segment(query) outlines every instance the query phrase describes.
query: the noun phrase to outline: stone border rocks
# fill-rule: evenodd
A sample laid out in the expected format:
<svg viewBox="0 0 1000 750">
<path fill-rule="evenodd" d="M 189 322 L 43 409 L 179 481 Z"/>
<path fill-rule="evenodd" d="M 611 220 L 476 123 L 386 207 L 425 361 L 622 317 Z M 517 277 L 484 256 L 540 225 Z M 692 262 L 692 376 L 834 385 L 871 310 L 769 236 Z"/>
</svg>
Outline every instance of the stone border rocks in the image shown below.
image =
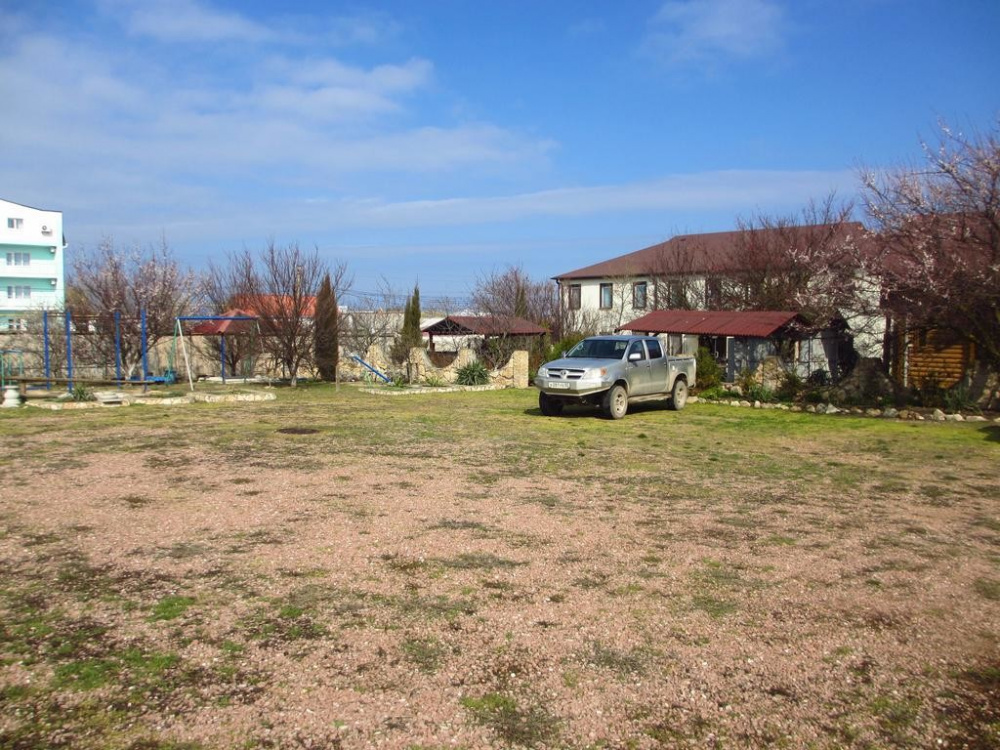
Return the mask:
<svg viewBox="0 0 1000 750">
<path fill-rule="evenodd" d="M 980 415 L 964 415 L 960 413 L 946 413 L 939 409 L 924 413 L 911 409 L 897 409 L 890 407 L 884 409 L 853 407 L 838 407 L 830 403 L 801 406 L 781 403 L 767 403 L 736 399 L 700 400 L 696 397 L 690 397 L 687 403 L 711 403 L 736 407 L 779 410 L 793 412 L 832 415 L 842 414 L 849 416 L 858 416 L 909 421 L 956 422 L 991 422 L 990 418 Z M 992 418 L 992 422 L 1000 424 L 1000 416 Z"/>
</svg>

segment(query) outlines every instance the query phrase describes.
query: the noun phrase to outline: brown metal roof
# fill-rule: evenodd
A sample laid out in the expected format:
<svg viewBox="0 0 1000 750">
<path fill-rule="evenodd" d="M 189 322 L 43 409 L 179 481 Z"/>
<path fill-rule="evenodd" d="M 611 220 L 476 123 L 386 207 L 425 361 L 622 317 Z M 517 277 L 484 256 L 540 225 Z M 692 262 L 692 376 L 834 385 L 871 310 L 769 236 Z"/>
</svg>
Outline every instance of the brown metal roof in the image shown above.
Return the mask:
<svg viewBox="0 0 1000 750">
<path fill-rule="evenodd" d="M 749 270 L 745 259 L 740 256 L 741 242 L 746 236 L 743 231 L 724 232 L 684 235 L 676 236 L 664 242 L 598 263 L 552 277 L 558 281 L 626 276 L 651 276 L 677 274 L 718 274 Z M 850 222 L 838 228 L 846 240 L 848 236 L 857 240 L 866 234 L 862 223 Z M 829 228 L 834 225 L 812 225 L 790 228 L 805 239 L 813 232 Z M 753 230 L 764 233 L 775 232 L 780 230 Z"/>
<path fill-rule="evenodd" d="M 627 330 L 646 333 L 669 333 L 766 338 L 793 323 L 806 323 L 798 313 L 785 311 L 708 311 L 686 310 L 657 310 L 623 325 L 617 330 Z"/>
<path fill-rule="evenodd" d="M 511 335 L 544 335 L 548 330 L 522 318 L 499 316 L 449 316 L 439 321 L 422 329 L 422 331 L 432 335 L 479 335 L 488 336 Z"/>
</svg>

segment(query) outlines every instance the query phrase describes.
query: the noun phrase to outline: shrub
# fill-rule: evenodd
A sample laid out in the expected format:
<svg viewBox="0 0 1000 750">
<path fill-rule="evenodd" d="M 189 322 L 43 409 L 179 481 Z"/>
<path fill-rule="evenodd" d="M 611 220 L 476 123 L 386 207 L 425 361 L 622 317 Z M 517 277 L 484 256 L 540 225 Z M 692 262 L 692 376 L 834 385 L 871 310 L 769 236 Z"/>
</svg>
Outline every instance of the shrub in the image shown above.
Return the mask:
<svg viewBox="0 0 1000 750">
<path fill-rule="evenodd" d="M 548 362 L 562 358 L 563 352 L 567 352 L 574 346 L 587 336 L 582 333 L 572 333 L 553 343 L 545 350 L 543 362 Z"/>
<path fill-rule="evenodd" d="M 760 385 L 757 380 L 754 371 L 748 368 L 743 368 L 738 374 L 735 380 L 735 383 L 744 397 L 748 397 L 751 390 Z"/>
<path fill-rule="evenodd" d="M 761 384 L 755 382 L 748 388 L 744 392 L 744 396 L 747 400 L 751 401 L 770 402 L 775 400 L 775 392 Z"/>
<path fill-rule="evenodd" d="M 424 381 L 425 386 L 435 388 L 445 387 L 448 384 L 440 376 L 434 375 L 426 375 Z"/>
<path fill-rule="evenodd" d="M 968 387 L 965 382 L 960 382 L 943 393 L 943 401 L 946 409 L 951 412 L 970 411 L 975 412 L 979 412 L 979 408 Z"/>
<path fill-rule="evenodd" d="M 721 385 L 716 385 L 710 388 L 702 390 L 699 390 L 698 395 L 699 399 L 708 400 L 713 400 L 728 399 L 731 394 L 722 388 Z"/>
<path fill-rule="evenodd" d="M 696 359 L 696 381 L 700 390 L 709 390 L 715 388 L 721 384 L 723 379 L 723 371 L 712 353 L 705 347 L 700 347 Z"/>
<path fill-rule="evenodd" d="M 76 402 L 91 402 L 96 400 L 96 395 L 84 385 L 78 383 L 74 385 L 72 392 L 72 400 Z"/>
<path fill-rule="evenodd" d="M 945 399 L 946 391 L 941 385 L 939 375 L 934 372 L 930 372 L 919 380 L 917 396 L 920 404 L 925 407 L 940 407 L 945 405 Z"/>
<path fill-rule="evenodd" d="M 489 380 L 489 373 L 483 363 L 476 361 L 460 367 L 457 371 L 457 384 L 471 386 L 488 384 Z"/>
<path fill-rule="evenodd" d="M 776 393 L 777 398 L 783 401 L 793 401 L 797 399 L 803 390 L 804 384 L 803 379 L 793 370 L 785 372 Z"/>
</svg>

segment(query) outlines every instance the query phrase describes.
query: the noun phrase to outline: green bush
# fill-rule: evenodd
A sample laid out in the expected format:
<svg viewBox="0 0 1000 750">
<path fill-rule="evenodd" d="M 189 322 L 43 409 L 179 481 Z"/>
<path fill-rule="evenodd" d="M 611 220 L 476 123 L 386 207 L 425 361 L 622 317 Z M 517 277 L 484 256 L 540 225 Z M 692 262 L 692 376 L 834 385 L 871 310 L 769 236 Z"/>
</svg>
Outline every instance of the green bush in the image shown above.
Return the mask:
<svg viewBox="0 0 1000 750">
<path fill-rule="evenodd" d="M 964 382 L 960 382 L 943 393 L 943 400 L 946 410 L 952 412 L 969 411 L 979 413 L 979 407 L 975 400 L 971 395 L 969 388 Z"/>
<path fill-rule="evenodd" d="M 698 391 L 698 398 L 704 400 L 715 400 L 728 399 L 731 394 L 720 386 L 719 384 L 710 388 Z"/>
<path fill-rule="evenodd" d="M 781 383 L 775 394 L 779 400 L 786 401 L 793 401 L 797 399 L 803 391 L 804 385 L 804 380 L 793 370 L 784 372 Z"/>
<path fill-rule="evenodd" d="M 744 398 L 748 398 L 751 390 L 759 385 L 756 379 L 754 371 L 748 368 L 745 368 L 740 371 L 735 379 L 735 384 L 740 390 L 740 392 Z"/>
<path fill-rule="evenodd" d="M 723 373 L 722 369 L 713 355 L 706 347 L 700 347 L 696 359 L 696 380 L 698 387 L 701 391 L 708 390 L 715 388 L 721 384 L 723 379 Z"/>
<path fill-rule="evenodd" d="M 457 383 L 461 385 L 471 386 L 488 384 L 489 380 L 489 373 L 483 363 L 476 361 L 460 367 L 457 371 Z"/>
<path fill-rule="evenodd" d="M 428 387 L 436 388 L 447 387 L 447 382 L 440 377 L 435 375 L 426 375 L 424 381 L 424 385 Z"/>
<path fill-rule="evenodd" d="M 775 392 L 759 383 L 755 383 L 744 391 L 744 398 L 750 401 L 759 401 L 763 403 L 775 401 Z"/>
<path fill-rule="evenodd" d="M 941 407 L 945 406 L 946 390 L 942 387 L 940 378 L 936 372 L 931 372 L 920 379 L 917 392 L 917 397 L 920 405 L 927 407 Z"/>
<path fill-rule="evenodd" d="M 96 400 L 96 397 L 91 390 L 84 385 L 79 383 L 74 385 L 71 396 L 73 401 L 78 402 L 91 402 Z"/>
<path fill-rule="evenodd" d="M 544 353 L 544 358 L 543 363 L 553 361 L 562 358 L 563 352 L 567 352 L 574 346 L 587 336 L 582 333 L 572 333 L 553 343 L 548 347 Z"/>
</svg>

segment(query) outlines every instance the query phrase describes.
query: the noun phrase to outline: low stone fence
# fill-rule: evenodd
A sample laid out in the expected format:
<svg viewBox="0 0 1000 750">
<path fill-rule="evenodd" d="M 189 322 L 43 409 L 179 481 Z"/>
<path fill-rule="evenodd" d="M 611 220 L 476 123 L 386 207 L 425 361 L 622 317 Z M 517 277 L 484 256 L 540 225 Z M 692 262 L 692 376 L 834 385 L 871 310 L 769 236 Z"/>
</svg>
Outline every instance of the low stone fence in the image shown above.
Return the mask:
<svg viewBox="0 0 1000 750">
<path fill-rule="evenodd" d="M 436 367 L 424 348 L 412 348 L 409 354 L 407 365 L 408 382 L 412 384 L 421 384 L 436 380 L 454 385 L 457 381 L 458 370 L 478 360 L 476 354 L 472 349 L 460 349 L 453 362 L 444 367 Z M 527 351 L 519 350 L 512 353 L 507 363 L 489 373 L 491 385 L 502 388 L 527 388 L 529 384 L 529 357 Z"/>
</svg>

